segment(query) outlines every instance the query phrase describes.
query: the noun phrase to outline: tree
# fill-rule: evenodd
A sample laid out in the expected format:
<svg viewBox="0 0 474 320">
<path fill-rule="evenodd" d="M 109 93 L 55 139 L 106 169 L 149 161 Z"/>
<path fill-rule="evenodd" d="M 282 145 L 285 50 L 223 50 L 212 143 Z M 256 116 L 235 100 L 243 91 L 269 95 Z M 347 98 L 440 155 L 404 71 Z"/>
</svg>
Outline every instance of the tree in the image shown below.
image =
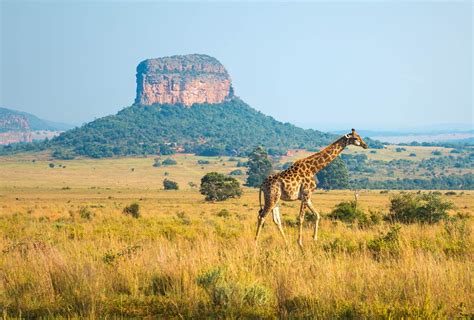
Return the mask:
<svg viewBox="0 0 474 320">
<path fill-rule="evenodd" d="M 239 183 L 235 178 L 227 176 L 223 174 L 215 172 L 210 172 L 201 178 L 200 193 L 206 196 L 205 199 L 207 201 L 221 201 L 225 200 L 229 198 L 239 198 L 242 194 L 242 190 Z"/>
<path fill-rule="evenodd" d="M 162 165 L 168 166 L 171 165 L 176 165 L 177 163 L 177 161 L 173 159 L 169 158 L 165 159 L 163 162 L 162 160 Z"/>
<path fill-rule="evenodd" d="M 349 188 L 349 173 L 345 163 L 340 157 L 337 157 L 326 167 L 316 174 L 316 176 L 318 183 L 318 187 L 328 190 L 333 189 L 345 189 Z"/>
<path fill-rule="evenodd" d="M 249 155 L 249 159 L 247 164 L 248 168 L 248 176 L 247 180 L 246 185 L 252 187 L 259 187 L 265 179 L 267 177 L 271 174 L 272 170 L 272 165 L 269 159 L 268 160 L 268 155 L 264 148 L 258 147 L 252 151 Z"/>
<path fill-rule="evenodd" d="M 163 181 L 163 185 L 165 190 L 178 190 L 179 188 L 178 183 L 174 181 L 168 179 L 164 179 Z"/>
</svg>

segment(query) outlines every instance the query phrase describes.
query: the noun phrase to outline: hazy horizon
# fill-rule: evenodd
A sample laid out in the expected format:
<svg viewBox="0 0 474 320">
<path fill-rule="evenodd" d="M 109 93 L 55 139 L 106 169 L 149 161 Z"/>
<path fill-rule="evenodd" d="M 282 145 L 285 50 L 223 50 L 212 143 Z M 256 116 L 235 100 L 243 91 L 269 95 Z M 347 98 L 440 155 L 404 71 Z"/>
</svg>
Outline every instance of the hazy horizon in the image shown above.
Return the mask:
<svg viewBox="0 0 474 320">
<path fill-rule="evenodd" d="M 50 2 L 23 2 L 3 1 L 0 6 L 2 20 L 0 106 L 31 113 L 44 119 L 78 125 L 106 115 L 113 114 L 133 103 L 135 95 L 135 67 L 143 59 L 179 54 L 204 53 L 215 57 L 224 64 L 232 78 L 236 94 L 254 108 L 281 121 L 325 131 L 331 131 L 354 127 L 369 130 L 404 130 L 450 125 L 473 126 L 472 100 L 472 3 L 409 2 L 309 3 L 123 3 L 94 2 L 65 4 Z"/>
</svg>

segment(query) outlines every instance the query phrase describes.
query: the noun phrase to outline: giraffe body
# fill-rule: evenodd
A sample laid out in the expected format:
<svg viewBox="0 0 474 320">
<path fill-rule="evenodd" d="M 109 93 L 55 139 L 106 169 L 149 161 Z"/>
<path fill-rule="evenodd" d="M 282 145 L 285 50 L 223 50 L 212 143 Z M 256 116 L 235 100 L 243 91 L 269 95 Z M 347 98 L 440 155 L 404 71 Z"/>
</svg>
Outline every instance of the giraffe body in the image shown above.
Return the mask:
<svg viewBox="0 0 474 320">
<path fill-rule="evenodd" d="M 273 215 L 273 219 L 286 243 L 286 238 L 282 227 L 278 204 L 279 200 L 288 201 L 301 200 L 299 216 L 299 232 L 298 243 L 302 248 L 302 237 L 304 217 L 304 209 L 307 207 L 316 217 L 313 239 L 317 241 L 318 226 L 320 218 L 319 214 L 312 205 L 311 200 L 312 192 L 316 189 L 315 174 L 325 167 L 339 155 L 347 145 L 352 144 L 367 148 L 367 145 L 357 133 L 352 128 L 352 132 L 342 137 L 321 151 L 303 159 L 298 160 L 291 166 L 287 169 L 279 173 L 270 176 L 261 184 L 260 193 L 264 193 L 264 204 L 259 211 L 256 239 L 257 241 L 264 223 L 265 218 L 271 211 Z"/>
</svg>

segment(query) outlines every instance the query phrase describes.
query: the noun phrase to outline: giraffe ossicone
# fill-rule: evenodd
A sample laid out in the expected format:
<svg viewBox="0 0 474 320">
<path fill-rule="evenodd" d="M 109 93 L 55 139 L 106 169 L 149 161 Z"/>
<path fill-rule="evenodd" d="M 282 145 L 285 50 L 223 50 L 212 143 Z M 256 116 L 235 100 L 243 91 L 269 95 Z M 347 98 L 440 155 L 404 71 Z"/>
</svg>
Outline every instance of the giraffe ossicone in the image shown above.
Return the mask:
<svg viewBox="0 0 474 320">
<path fill-rule="evenodd" d="M 291 166 L 287 169 L 279 173 L 267 177 L 260 187 L 260 209 L 257 224 L 257 230 L 255 240 L 257 242 L 263 226 L 266 217 L 268 213 L 272 212 L 274 222 L 277 226 L 283 238 L 286 240 L 281 221 L 278 205 L 279 200 L 288 201 L 292 201 L 301 200 L 299 216 L 299 228 L 298 243 L 301 248 L 303 244 L 302 238 L 304 217 L 304 211 L 306 207 L 316 216 L 313 239 L 317 241 L 318 228 L 320 217 L 319 213 L 315 210 L 311 202 L 311 198 L 312 192 L 316 189 L 315 174 L 324 168 L 331 162 L 349 145 L 357 145 L 367 150 L 368 146 L 356 132 L 353 128 L 350 133 L 343 136 L 322 150 L 308 157 L 298 160 Z M 264 204 L 262 207 L 261 198 L 262 192 L 264 196 Z"/>
</svg>

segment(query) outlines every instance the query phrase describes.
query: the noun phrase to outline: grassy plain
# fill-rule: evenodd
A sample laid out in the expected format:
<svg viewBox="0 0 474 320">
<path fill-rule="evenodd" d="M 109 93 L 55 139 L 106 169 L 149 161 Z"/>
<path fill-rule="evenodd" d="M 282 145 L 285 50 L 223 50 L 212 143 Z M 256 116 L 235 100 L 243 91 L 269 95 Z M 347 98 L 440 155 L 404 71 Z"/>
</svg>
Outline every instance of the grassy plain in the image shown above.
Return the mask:
<svg viewBox="0 0 474 320">
<path fill-rule="evenodd" d="M 226 318 L 252 317 L 257 318 L 435 318 L 472 317 L 474 313 L 474 243 L 472 218 L 428 226 L 402 225 L 396 242 L 374 246 L 392 226 L 384 222 L 365 228 L 331 221 L 323 217 L 340 201 L 353 199 L 350 191 L 315 192 L 313 199 L 315 206 L 323 215 L 318 243 L 311 240 L 311 222 L 305 229 L 305 249 L 302 253 L 296 245 L 298 203 L 286 203 L 281 209 L 290 243 L 287 248 L 269 218 L 265 226 L 259 246 L 255 247 L 253 240 L 259 193 L 252 189 L 244 189 L 243 198 L 208 204 L 190 182 L 198 184 L 201 176 L 210 171 L 229 172 L 236 169 L 236 162 L 211 157 L 208 165 L 197 165 L 198 156 L 174 155 L 179 165 L 153 168 L 153 158 L 53 161 L 46 156 L 27 156 L 0 158 L 0 307 L 3 317 L 103 317 Z M 358 203 L 363 209 L 381 214 L 388 211 L 389 197 L 397 192 L 362 191 Z M 450 214 L 458 212 L 471 216 L 474 211 L 474 191 L 445 196 L 457 206 Z M 137 219 L 122 214 L 123 207 L 134 202 L 140 205 L 141 217 Z M 163 191 L 162 181 L 165 177 L 177 181 L 185 190 Z"/>
</svg>

